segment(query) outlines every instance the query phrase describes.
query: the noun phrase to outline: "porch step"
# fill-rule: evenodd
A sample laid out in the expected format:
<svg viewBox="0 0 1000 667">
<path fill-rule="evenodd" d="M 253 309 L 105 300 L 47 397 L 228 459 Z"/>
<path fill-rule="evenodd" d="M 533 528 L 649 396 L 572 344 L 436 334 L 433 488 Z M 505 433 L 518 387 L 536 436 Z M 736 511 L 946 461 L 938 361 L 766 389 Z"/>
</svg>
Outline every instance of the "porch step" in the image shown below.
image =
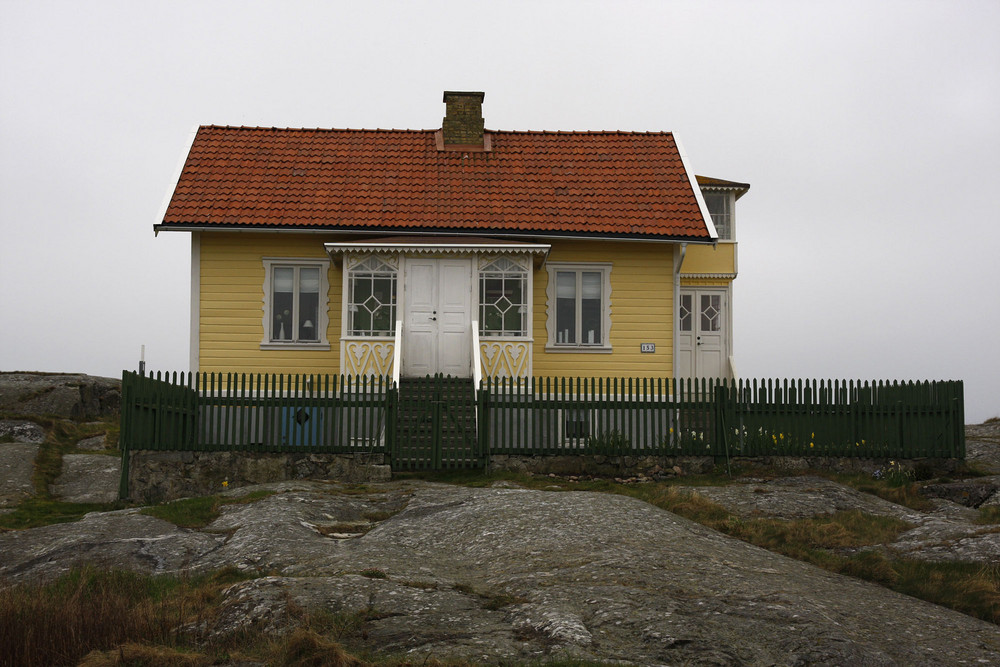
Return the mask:
<svg viewBox="0 0 1000 667">
<path fill-rule="evenodd" d="M 473 382 L 470 378 L 459 378 L 448 376 L 427 376 L 400 379 L 397 421 L 397 437 L 401 454 L 412 459 L 422 459 L 434 457 L 434 444 L 437 438 L 440 444 L 440 463 L 446 465 L 458 463 L 472 456 L 477 441 L 475 396 Z"/>
</svg>

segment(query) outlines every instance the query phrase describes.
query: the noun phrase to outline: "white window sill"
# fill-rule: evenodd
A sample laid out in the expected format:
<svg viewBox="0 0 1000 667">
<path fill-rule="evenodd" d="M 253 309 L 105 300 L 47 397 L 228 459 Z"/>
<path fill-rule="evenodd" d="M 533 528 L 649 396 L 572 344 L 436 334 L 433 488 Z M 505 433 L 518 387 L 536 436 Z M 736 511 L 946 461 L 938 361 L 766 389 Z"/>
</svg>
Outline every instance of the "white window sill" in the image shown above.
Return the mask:
<svg viewBox="0 0 1000 667">
<path fill-rule="evenodd" d="M 330 351 L 330 346 L 328 342 L 305 343 L 306 342 L 271 342 L 267 343 L 261 343 L 260 350 L 305 350 Z"/>
<path fill-rule="evenodd" d="M 609 346 L 583 346 L 561 345 L 555 345 L 547 344 L 545 347 L 545 352 L 560 353 L 601 353 L 605 354 L 612 353 L 613 349 Z"/>
</svg>

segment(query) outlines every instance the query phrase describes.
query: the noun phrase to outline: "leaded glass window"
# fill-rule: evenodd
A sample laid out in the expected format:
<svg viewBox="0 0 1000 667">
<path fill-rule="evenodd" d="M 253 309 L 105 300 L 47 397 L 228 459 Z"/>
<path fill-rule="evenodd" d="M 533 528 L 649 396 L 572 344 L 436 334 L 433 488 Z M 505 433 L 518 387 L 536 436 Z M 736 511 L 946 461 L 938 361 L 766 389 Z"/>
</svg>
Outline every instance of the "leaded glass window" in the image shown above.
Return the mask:
<svg viewBox="0 0 1000 667">
<path fill-rule="evenodd" d="M 396 319 L 396 284 L 397 272 L 393 267 L 375 257 L 370 257 L 350 270 L 349 277 L 348 329 L 349 335 L 379 337 L 394 335 L 394 323 Z"/>
<path fill-rule="evenodd" d="M 479 292 L 479 319 L 481 336 L 527 336 L 528 295 L 527 290 L 528 276 L 527 271 L 509 258 L 501 257 L 487 265 L 480 271 Z"/>
</svg>

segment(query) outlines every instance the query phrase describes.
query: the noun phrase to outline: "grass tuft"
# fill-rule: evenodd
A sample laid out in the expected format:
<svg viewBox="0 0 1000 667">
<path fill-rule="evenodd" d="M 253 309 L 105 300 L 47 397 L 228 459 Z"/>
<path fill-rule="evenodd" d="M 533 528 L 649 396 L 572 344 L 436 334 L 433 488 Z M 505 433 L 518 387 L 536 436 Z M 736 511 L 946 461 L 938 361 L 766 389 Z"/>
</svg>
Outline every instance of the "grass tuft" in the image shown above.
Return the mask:
<svg viewBox="0 0 1000 667">
<path fill-rule="evenodd" d="M 176 500 L 148 507 L 142 509 L 141 513 L 159 518 L 182 528 L 202 528 L 208 525 L 220 515 L 222 506 L 229 505 L 249 504 L 272 495 L 276 492 L 265 490 L 258 490 L 239 497 L 224 497 L 216 495 Z"/>
</svg>

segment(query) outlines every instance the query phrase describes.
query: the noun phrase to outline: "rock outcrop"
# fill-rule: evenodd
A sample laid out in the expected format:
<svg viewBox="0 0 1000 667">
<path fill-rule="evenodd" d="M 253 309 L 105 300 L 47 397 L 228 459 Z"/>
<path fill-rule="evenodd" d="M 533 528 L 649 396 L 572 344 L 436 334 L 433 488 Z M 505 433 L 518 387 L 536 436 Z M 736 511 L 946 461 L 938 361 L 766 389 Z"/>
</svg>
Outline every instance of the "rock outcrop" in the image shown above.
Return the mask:
<svg viewBox="0 0 1000 667">
<path fill-rule="evenodd" d="M 15 372 L 0 372 L 0 411 L 22 415 L 46 415 L 82 421 L 99 419 L 119 414 L 121 405 L 121 393 L 120 380 L 79 374 L 62 374 Z"/>
<path fill-rule="evenodd" d="M 285 633 L 295 626 L 303 608 L 364 618 L 369 648 L 412 656 L 413 661 L 445 656 L 493 664 L 560 658 L 640 664 L 825 664 L 910 665 L 997 664 L 1000 660 L 1000 628 L 953 611 L 753 547 L 645 503 L 622 496 L 580 492 L 546 492 L 507 487 L 470 488 L 414 482 L 356 486 L 317 482 L 291 482 L 264 486 L 275 494 L 251 503 L 225 506 L 220 517 L 202 530 L 184 530 L 133 509 L 89 515 L 80 522 L 0 534 L 0 577 L 22 580 L 50 577 L 85 562 L 152 573 L 198 572 L 229 566 L 268 575 L 228 587 L 220 613 L 202 632 L 221 637 L 242 632 Z"/>
</svg>

